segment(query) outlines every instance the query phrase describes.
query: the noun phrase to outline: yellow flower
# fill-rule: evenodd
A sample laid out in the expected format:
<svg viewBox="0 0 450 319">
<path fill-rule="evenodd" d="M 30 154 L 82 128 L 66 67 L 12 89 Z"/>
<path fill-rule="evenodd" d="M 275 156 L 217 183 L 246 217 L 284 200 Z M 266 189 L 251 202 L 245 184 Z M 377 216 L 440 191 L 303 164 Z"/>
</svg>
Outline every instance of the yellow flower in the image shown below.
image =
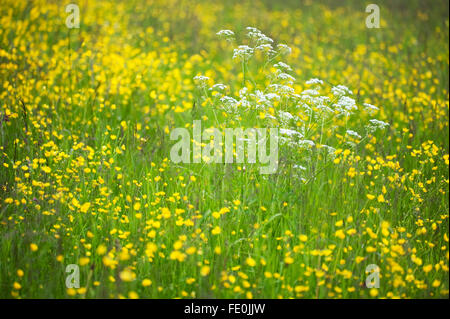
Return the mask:
<svg viewBox="0 0 450 319">
<path fill-rule="evenodd" d="M 32 243 L 31 245 L 30 243 L 30 249 L 34 252 L 38 250 L 38 246 L 36 244 Z"/>
<path fill-rule="evenodd" d="M 66 291 L 66 293 L 70 296 L 75 296 L 76 294 L 76 290 L 73 288 L 68 288 Z"/>
<path fill-rule="evenodd" d="M 91 204 L 88 202 L 84 203 L 80 208 L 80 210 L 82 213 L 86 213 L 90 207 Z"/>
<path fill-rule="evenodd" d="M 287 264 L 291 264 L 295 261 L 294 260 L 291 256 L 287 256 L 284 258 L 284 262 Z"/>
<path fill-rule="evenodd" d="M 436 280 L 433 281 L 432 286 L 433 287 L 435 288 L 440 286 L 441 282 L 440 281 L 436 279 Z"/>
<path fill-rule="evenodd" d="M 221 228 L 218 226 L 217 226 L 210 232 L 214 235 L 217 235 L 221 233 Z"/>
<path fill-rule="evenodd" d="M 210 272 L 210 267 L 206 265 L 202 266 L 202 267 L 200 271 L 201 276 L 207 276 Z"/>
<path fill-rule="evenodd" d="M 130 291 L 128 295 L 130 299 L 138 299 L 139 297 L 139 295 L 135 292 L 134 291 Z"/>
<path fill-rule="evenodd" d="M 97 251 L 96 249 L 98 255 L 103 255 L 105 254 L 107 249 L 105 245 L 101 244 L 97 247 Z"/>
<path fill-rule="evenodd" d="M 378 296 L 378 290 L 376 288 L 372 288 L 370 291 L 370 295 L 371 297 L 375 297 Z"/>
<path fill-rule="evenodd" d="M 344 239 L 345 238 L 345 234 L 343 230 L 341 228 L 339 231 L 338 229 L 335 233 L 335 236 L 341 239 Z"/>
<path fill-rule="evenodd" d="M 134 272 L 127 268 L 128 269 L 123 270 L 119 275 L 122 281 L 129 282 L 133 281 L 134 280 L 136 276 Z"/>
<path fill-rule="evenodd" d="M 50 173 L 51 172 L 51 168 L 47 166 L 43 166 L 42 168 L 41 166 L 42 171 L 44 171 L 46 173 Z"/>
<path fill-rule="evenodd" d="M 85 294 L 87 290 L 86 287 L 81 287 L 77 289 L 77 293 L 80 294 Z"/>
<path fill-rule="evenodd" d="M 15 282 L 13 283 L 13 287 L 15 290 L 19 290 L 23 287 L 19 284 L 21 283 Z"/>
<path fill-rule="evenodd" d="M 139 210 L 141 206 L 140 202 L 136 202 L 133 206 L 134 210 Z"/>
<path fill-rule="evenodd" d="M 433 267 L 431 264 L 430 264 L 423 266 L 423 269 L 425 273 L 427 273 L 431 271 Z"/>
<path fill-rule="evenodd" d="M 151 285 L 152 283 L 153 282 L 149 279 L 144 279 L 142 282 L 142 286 L 147 287 Z"/>
<path fill-rule="evenodd" d="M 183 245 L 182 241 L 179 240 L 175 242 L 173 246 L 175 250 L 179 250 Z"/>
<path fill-rule="evenodd" d="M 340 220 L 336 222 L 335 225 L 337 227 L 342 227 L 343 225 L 343 220 Z"/>
<path fill-rule="evenodd" d="M 84 266 L 88 264 L 90 260 L 90 259 L 86 257 L 83 257 L 79 259 L 79 262 L 80 266 Z"/>
<path fill-rule="evenodd" d="M 359 256 L 358 255 L 355 259 L 356 263 L 358 264 L 364 260 L 366 258 Z"/>
<path fill-rule="evenodd" d="M 372 200 L 376 197 L 374 195 L 368 194 L 366 195 L 369 200 Z"/>
<path fill-rule="evenodd" d="M 250 267 L 254 267 L 256 264 L 256 262 L 253 258 L 249 257 L 246 259 L 246 264 L 250 266 Z"/>
</svg>

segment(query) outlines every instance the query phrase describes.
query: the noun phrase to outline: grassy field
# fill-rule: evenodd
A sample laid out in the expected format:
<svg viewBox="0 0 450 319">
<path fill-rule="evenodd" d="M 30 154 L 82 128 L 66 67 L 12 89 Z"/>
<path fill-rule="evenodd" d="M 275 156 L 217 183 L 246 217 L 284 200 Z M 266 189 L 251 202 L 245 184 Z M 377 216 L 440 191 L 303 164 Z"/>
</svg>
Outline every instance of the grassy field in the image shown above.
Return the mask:
<svg viewBox="0 0 450 319">
<path fill-rule="evenodd" d="M 356 1 L 226 1 L 222 3 L 180 0 L 156 1 L 79 1 L 81 28 L 67 28 L 66 2 L 0 0 L 0 298 L 449 298 L 449 11 L 448 1 L 379 1 L 381 28 L 366 28 L 366 2 Z M 202 128 L 228 128 L 277 127 L 284 130 L 280 139 L 277 171 L 273 174 L 260 174 L 258 163 L 212 164 L 205 159 L 200 163 L 174 163 L 169 155 L 174 142 L 169 135 L 176 128 L 192 129 L 194 120 L 201 120 Z M 379 268 L 379 288 L 366 287 L 367 267 L 373 264 Z M 79 265 L 79 288 L 66 285 L 67 265 Z"/>
</svg>

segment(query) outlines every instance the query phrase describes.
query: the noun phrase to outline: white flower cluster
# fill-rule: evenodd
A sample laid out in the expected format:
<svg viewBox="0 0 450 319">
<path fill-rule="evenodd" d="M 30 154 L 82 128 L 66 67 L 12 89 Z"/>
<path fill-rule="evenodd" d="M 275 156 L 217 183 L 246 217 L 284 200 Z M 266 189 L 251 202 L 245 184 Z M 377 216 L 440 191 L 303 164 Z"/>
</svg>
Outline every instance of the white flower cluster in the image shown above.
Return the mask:
<svg viewBox="0 0 450 319">
<path fill-rule="evenodd" d="M 333 105 L 335 108 L 339 113 L 340 114 L 344 114 L 345 116 L 349 116 L 353 110 L 357 110 L 356 102 L 354 99 L 344 95 L 339 98 L 338 102 Z"/>
<path fill-rule="evenodd" d="M 346 134 L 352 137 L 357 139 L 361 139 L 361 136 L 356 132 L 352 130 L 348 130 L 347 129 Z"/>
<path fill-rule="evenodd" d="M 207 85 L 207 83 L 209 79 L 210 78 L 202 75 L 198 75 L 193 78 L 195 83 L 196 83 L 198 87 L 205 88 Z"/>
<path fill-rule="evenodd" d="M 378 112 L 379 108 L 373 105 L 366 103 L 362 104 L 364 105 L 366 111 L 371 115 L 373 115 L 377 110 Z"/>
<path fill-rule="evenodd" d="M 352 91 L 345 86 L 343 85 L 336 85 L 338 86 L 334 86 L 331 90 L 333 94 L 334 95 L 338 97 L 343 95 L 352 94 Z"/>
<path fill-rule="evenodd" d="M 214 84 L 210 89 L 209 87 L 209 90 L 214 91 L 225 91 L 227 88 L 227 86 L 221 83 L 216 83 L 218 84 Z"/>
<path fill-rule="evenodd" d="M 319 79 L 315 78 L 313 78 L 307 81 L 306 82 L 307 85 L 317 84 L 322 85 L 323 83 L 323 81 Z"/>
<path fill-rule="evenodd" d="M 286 55 L 290 55 L 292 53 L 292 49 L 288 46 L 284 44 L 278 44 L 277 47 L 280 53 Z"/>
<path fill-rule="evenodd" d="M 377 129 L 381 129 L 382 130 L 388 127 L 390 124 L 376 119 L 372 119 L 368 121 L 370 122 L 369 123 L 367 127 L 368 131 L 372 133 L 376 131 Z"/>
<path fill-rule="evenodd" d="M 227 39 L 232 38 L 234 38 L 234 32 L 230 30 L 220 30 L 220 31 L 216 33 L 219 36 Z"/>
<path fill-rule="evenodd" d="M 292 71 L 292 68 L 290 66 L 283 62 L 279 62 L 275 64 L 274 63 L 274 67 L 278 68 L 282 70 L 288 71 Z"/>
<path fill-rule="evenodd" d="M 248 27 L 246 28 L 248 32 L 247 35 L 251 40 L 255 41 L 256 45 L 257 46 L 263 44 L 268 44 L 273 43 L 273 40 L 269 37 L 264 34 L 259 30 L 256 28 L 252 27 Z"/>
<path fill-rule="evenodd" d="M 233 59 L 237 59 L 245 61 L 244 62 L 251 58 L 254 53 L 254 49 L 246 45 L 241 45 L 236 49 L 234 49 Z"/>
<path fill-rule="evenodd" d="M 254 56 L 256 51 L 263 50 L 274 55 L 264 60 L 264 67 L 260 70 L 267 70 L 265 66 L 271 62 L 275 72 L 271 68 L 268 74 L 264 73 L 264 81 L 253 82 L 253 77 L 251 73 L 237 94 L 225 95 L 226 85 L 218 83 L 209 88 L 216 92 L 215 99 L 220 107 L 232 119 L 244 118 L 246 112 L 257 110 L 261 119 L 267 122 L 269 126 L 279 126 L 279 142 L 287 147 L 291 154 L 301 154 L 301 160 L 307 162 L 308 156 L 312 156 L 312 149 L 324 152 L 328 156 L 335 158 L 335 148 L 326 144 L 331 132 L 337 132 L 344 127 L 333 125 L 335 117 L 343 116 L 348 117 L 359 109 L 350 89 L 342 84 L 331 87 L 332 98 L 321 93 L 324 81 L 317 78 L 310 78 L 305 84 L 310 87 L 300 92 L 296 92 L 295 88 L 296 78 L 290 74 L 294 71 L 291 66 L 279 60 L 283 55 L 292 53 L 291 48 L 284 44 L 278 44 L 275 51 L 272 46 L 274 41 L 255 28 L 247 27 L 248 44 L 238 46 L 234 49 L 233 58 L 243 62 L 244 72 L 247 63 L 254 57 L 257 64 L 259 60 Z M 360 133 L 346 127 L 344 133 L 347 145 L 354 146 L 364 140 Z M 367 128 L 368 134 L 378 129 L 385 128 L 390 124 L 374 119 L 369 121 Z M 234 33 L 228 29 L 217 32 L 219 36 L 227 38 L 234 37 Z M 376 112 L 379 108 L 364 102 L 364 111 L 371 113 Z M 197 76 L 197 82 L 205 83 L 209 80 L 205 77 Z M 251 81 L 251 86 L 245 85 Z"/>
</svg>

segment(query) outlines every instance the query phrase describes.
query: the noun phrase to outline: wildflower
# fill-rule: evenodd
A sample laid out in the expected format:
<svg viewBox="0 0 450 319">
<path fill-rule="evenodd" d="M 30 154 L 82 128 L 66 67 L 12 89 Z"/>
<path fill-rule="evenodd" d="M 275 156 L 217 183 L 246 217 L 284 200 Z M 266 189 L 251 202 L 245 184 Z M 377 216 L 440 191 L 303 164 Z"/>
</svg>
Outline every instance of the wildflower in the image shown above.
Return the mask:
<svg viewBox="0 0 450 319">
<path fill-rule="evenodd" d="M 80 210 L 82 213 L 86 213 L 88 210 L 91 204 L 88 202 L 84 203 L 82 206 L 81 204 Z"/>
<path fill-rule="evenodd" d="M 145 287 L 147 287 L 151 285 L 152 283 L 153 282 L 149 279 L 144 279 L 142 282 L 142 286 Z"/>
<path fill-rule="evenodd" d="M 291 265 L 294 261 L 294 260 L 291 256 L 287 256 L 284 258 L 284 262 L 289 265 L 290 263 Z"/>
<path fill-rule="evenodd" d="M 210 273 L 210 267 L 206 265 L 204 265 L 203 267 L 202 265 L 200 272 L 201 276 L 205 277 L 206 276 Z"/>
<path fill-rule="evenodd" d="M 323 83 L 323 81 L 319 79 L 315 78 L 313 78 L 311 79 L 305 82 L 309 85 L 316 84 L 322 85 Z"/>
<path fill-rule="evenodd" d="M 221 30 L 215 34 L 231 42 L 233 39 L 234 41 L 234 32 L 230 30 Z"/>
<path fill-rule="evenodd" d="M 135 273 L 130 270 L 131 269 L 126 268 L 126 269 L 121 272 L 120 272 L 119 276 L 122 281 L 129 282 L 133 281 L 136 277 Z"/>
<path fill-rule="evenodd" d="M 221 230 L 219 226 L 215 226 L 211 232 L 213 235 L 217 235 L 221 233 Z"/>
<path fill-rule="evenodd" d="M 97 247 L 97 254 L 100 255 L 100 256 L 105 254 L 107 249 L 105 245 L 101 244 Z"/>
<path fill-rule="evenodd" d="M 250 267 L 254 267 L 256 264 L 256 262 L 253 258 L 249 257 L 246 259 L 246 264 L 250 266 Z"/>
<path fill-rule="evenodd" d="M 241 60 L 246 61 L 253 55 L 254 51 L 254 49 L 246 45 L 241 45 L 236 49 L 234 49 L 233 58 L 233 59 L 237 59 Z"/>
<path fill-rule="evenodd" d="M 277 46 L 278 50 L 281 54 L 290 55 L 292 51 L 292 49 L 288 46 L 284 44 L 278 44 Z"/>
<path fill-rule="evenodd" d="M 79 264 L 80 266 L 84 266 L 88 264 L 90 260 L 88 257 L 83 257 L 79 259 Z"/>
<path fill-rule="evenodd" d="M 384 129 L 389 126 L 389 123 L 384 122 L 376 119 L 373 119 L 369 120 L 370 124 L 367 127 L 369 131 L 369 132 L 373 132 L 378 129 Z"/>
<path fill-rule="evenodd" d="M 139 297 L 139 295 L 135 292 L 134 291 L 130 291 L 128 295 L 130 299 L 138 299 Z"/>
</svg>

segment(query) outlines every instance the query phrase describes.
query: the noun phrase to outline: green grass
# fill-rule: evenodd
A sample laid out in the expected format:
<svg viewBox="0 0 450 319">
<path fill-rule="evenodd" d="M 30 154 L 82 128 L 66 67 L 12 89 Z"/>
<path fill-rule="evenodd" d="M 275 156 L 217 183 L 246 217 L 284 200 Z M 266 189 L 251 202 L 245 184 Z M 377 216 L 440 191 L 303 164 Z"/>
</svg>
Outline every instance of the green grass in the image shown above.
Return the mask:
<svg viewBox="0 0 450 319">
<path fill-rule="evenodd" d="M 366 29 L 365 4 L 358 1 L 281 2 L 261 1 L 229 1 L 223 4 L 176 0 L 170 1 L 80 1 L 81 29 L 67 29 L 65 7 L 57 1 L 20 2 L 6 0 L 0 7 L 0 148 L 0 298 L 10 298 L 318 298 L 448 298 L 449 243 L 448 200 L 449 104 L 448 3 L 444 1 L 380 1 L 381 29 Z M 247 43 L 246 26 L 256 27 L 275 41 L 292 47 L 291 55 L 275 59 L 290 64 L 295 81 L 291 86 L 298 94 L 312 86 L 304 83 L 315 76 L 325 82 L 320 93 L 333 99 L 330 88 L 341 84 L 351 89 L 358 108 L 348 119 L 333 114 L 311 120 L 293 99 L 285 99 L 264 109 L 264 115 L 287 110 L 303 119 L 285 125 L 260 116 L 262 111 L 238 107 L 236 120 L 222 110 L 221 102 L 199 88 L 193 79 L 197 74 L 209 77 L 208 86 L 220 82 L 229 86 L 228 95 L 239 100 L 239 91 L 244 85 L 250 90 L 267 88 L 273 72 L 259 55 L 244 64 L 232 59 L 234 45 L 215 35 L 221 29 L 234 30 L 238 44 Z M 195 119 L 202 119 L 202 127 L 266 127 L 305 128 L 316 146 L 310 150 L 280 146 L 278 171 L 272 175 L 259 175 L 258 164 L 177 164 L 170 162 L 171 130 L 191 125 Z M 67 264 L 80 264 L 80 289 L 68 289 L 65 284 Z M 365 288 L 366 267 L 372 263 L 380 267 L 380 289 Z M 391 124 L 385 130 L 367 131 L 367 125 L 372 117 Z M 366 102 L 380 108 L 373 116 L 363 109 Z M 363 138 L 355 140 L 345 135 L 346 129 L 356 130 Z M 328 144 L 339 151 L 329 155 L 320 144 Z M 151 286 L 142 285 L 143 279 L 151 279 Z M 302 165 L 307 169 L 302 172 L 294 165 Z"/>
</svg>

